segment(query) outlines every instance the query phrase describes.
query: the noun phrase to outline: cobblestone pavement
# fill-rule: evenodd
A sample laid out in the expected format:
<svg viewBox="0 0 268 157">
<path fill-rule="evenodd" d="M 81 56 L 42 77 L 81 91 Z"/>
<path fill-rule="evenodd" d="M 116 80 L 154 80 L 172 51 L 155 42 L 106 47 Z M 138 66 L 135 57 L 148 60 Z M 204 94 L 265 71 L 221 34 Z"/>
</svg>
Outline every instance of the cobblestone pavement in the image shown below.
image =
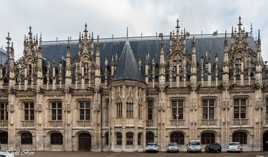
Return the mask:
<svg viewBox="0 0 268 157">
<path fill-rule="evenodd" d="M 102 152 L 103 153 L 97 152 L 37 152 L 32 155 L 28 156 L 27 157 L 216 157 L 214 156 L 219 157 L 268 157 L 268 152 L 267 155 L 263 155 L 265 154 L 261 152 L 256 152 L 236 153 L 217 153 L 219 154 L 211 153 L 164 153 L 136 153 L 138 152 L 126 153 L 127 152 L 122 153 Z M 21 157 L 25 157 L 27 156 L 19 156 Z"/>
</svg>

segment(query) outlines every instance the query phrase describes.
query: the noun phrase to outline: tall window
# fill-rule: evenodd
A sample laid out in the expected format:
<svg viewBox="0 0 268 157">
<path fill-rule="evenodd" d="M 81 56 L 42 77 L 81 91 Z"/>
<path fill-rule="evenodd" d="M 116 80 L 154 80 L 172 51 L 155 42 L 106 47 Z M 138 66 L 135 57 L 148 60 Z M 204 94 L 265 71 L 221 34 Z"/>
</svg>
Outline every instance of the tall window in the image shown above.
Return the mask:
<svg viewBox="0 0 268 157">
<path fill-rule="evenodd" d="M 204 104 L 202 104 L 203 110 L 203 119 L 206 120 L 212 120 L 214 119 L 215 109 L 215 99 L 203 99 L 202 103 Z"/>
<path fill-rule="evenodd" d="M 8 103 L 6 102 L 1 102 L 0 105 L 0 119 L 1 121 L 8 120 Z"/>
<path fill-rule="evenodd" d="M 174 120 L 179 119 L 183 119 L 183 99 L 174 98 L 173 97 L 171 101 L 172 105 L 171 103 L 172 109 L 172 119 Z"/>
<path fill-rule="evenodd" d="M 142 104 L 139 104 L 138 107 L 138 119 L 142 119 Z"/>
<path fill-rule="evenodd" d="M 25 132 L 21 133 L 21 144 L 32 144 L 32 134 L 29 132 Z"/>
<path fill-rule="evenodd" d="M 81 101 L 80 104 L 79 108 L 80 112 L 80 120 L 90 120 L 90 102 L 88 101 Z"/>
<path fill-rule="evenodd" d="M 126 111 L 126 117 L 129 118 L 133 118 L 133 103 L 131 102 L 127 102 L 126 106 L 127 104 L 126 108 L 127 106 Z"/>
<path fill-rule="evenodd" d="M 116 132 L 116 145 L 122 145 L 122 133 L 120 132 Z"/>
<path fill-rule="evenodd" d="M 122 118 L 122 102 L 118 102 L 116 105 L 116 111 L 117 109 L 116 116 L 118 118 Z"/>
<path fill-rule="evenodd" d="M 29 121 L 35 120 L 34 119 L 34 103 L 32 102 L 24 102 L 24 120 Z"/>
<path fill-rule="evenodd" d="M 57 132 L 53 133 L 51 133 L 50 138 L 50 144 L 53 145 L 62 145 L 63 143 L 63 137 L 61 133 Z"/>
<path fill-rule="evenodd" d="M 246 105 L 246 98 L 238 98 L 234 99 L 234 118 L 237 119 L 242 119 L 246 118 L 246 110 L 247 112 Z"/>
<path fill-rule="evenodd" d="M 62 120 L 62 103 L 60 102 L 53 102 L 52 101 L 51 106 L 52 120 L 58 121 L 56 120 Z"/>
<path fill-rule="evenodd" d="M 134 142 L 133 141 L 134 133 L 132 132 L 127 132 L 126 135 L 126 145 L 133 145 Z"/>
<path fill-rule="evenodd" d="M 149 120 L 153 120 L 153 113 L 154 105 L 154 101 L 151 97 L 151 99 L 148 99 L 147 115 L 147 119 Z"/>
</svg>

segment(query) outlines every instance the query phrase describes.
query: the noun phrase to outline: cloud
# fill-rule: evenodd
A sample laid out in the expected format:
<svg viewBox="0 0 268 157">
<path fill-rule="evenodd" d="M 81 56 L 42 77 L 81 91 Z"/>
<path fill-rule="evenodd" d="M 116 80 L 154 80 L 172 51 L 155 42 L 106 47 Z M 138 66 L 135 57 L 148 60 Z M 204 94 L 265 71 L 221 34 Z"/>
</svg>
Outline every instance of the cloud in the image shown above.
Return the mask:
<svg viewBox="0 0 268 157">
<path fill-rule="evenodd" d="M 78 34 L 83 28 L 84 23 L 88 23 L 88 30 L 103 37 L 111 37 L 113 33 L 116 36 L 125 36 L 127 25 L 129 28 L 129 33 L 131 36 L 140 35 L 141 31 L 145 35 L 153 35 L 157 32 L 161 32 L 168 33 L 174 29 L 176 18 L 180 19 L 181 26 L 192 33 L 211 33 L 217 30 L 222 33 L 226 30 L 230 32 L 232 26 L 237 24 L 238 20 L 238 16 L 241 16 L 245 27 L 249 30 L 251 22 L 254 28 L 254 34 L 258 33 L 256 28 L 260 28 L 262 33 L 262 49 L 264 59 L 268 61 L 268 54 L 264 52 L 268 49 L 268 22 L 268 18 L 264 16 L 265 12 L 268 8 L 268 2 L 264 0 L 253 1 L 247 0 L 226 0 L 222 1 L 208 0 L 170 0 L 166 1 L 158 0 L 114 0 L 110 1 L 100 0 L 57 0 L 29 0 L 25 1 L 17 0 L 2 0 L 0 7 L 0 19 L 2 19 L 0 29 L 0 45 L 5 46 L 5 39 L 7 32 L 11 32 L 12 37 L 15 43 L 16 53 L 16 58 L 22 56 L 23 46 L 23 39 L 24 35 L 28 30 L 28 26 L 31 25 L 35 33 L 42 33 L 44 40 L 55 40 L 57 36 L 60 39 L 67 39 L 68 36 L 72 36 L 72 38 L 78 38 Z"/>
</svg>

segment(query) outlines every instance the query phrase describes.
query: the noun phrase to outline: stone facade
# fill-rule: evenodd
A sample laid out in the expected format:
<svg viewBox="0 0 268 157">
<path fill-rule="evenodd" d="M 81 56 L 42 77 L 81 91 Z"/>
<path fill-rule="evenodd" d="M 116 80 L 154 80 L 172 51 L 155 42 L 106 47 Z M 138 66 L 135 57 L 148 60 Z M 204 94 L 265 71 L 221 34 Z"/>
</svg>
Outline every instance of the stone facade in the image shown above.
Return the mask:
<svg viewBox="0 0 268 157">
<path fill-rule="evenodd" d="M 178 21 L 175 32 L 171 32 L 170 36 L 140 37 L 114 38 L 109 42 L 118 45 L 117 41 L 123 42 L 123 49 L 115 50 L 120 54 L 110 55 L 104 52 L 105 46 L 109 48 L 107 40 L 99 38 L 95 39 L 88 31 L 86 26 L 78 41 L 66 41 L 51 43 L 42 41 L 41 37 L 33 36 L 31 28 L 24 41 L 24 52 L 22 57 L 15 62 L 14 57 L 14 51 L 10 36 L 7 37 L 7 47 L 8 61 L 0 66 L 0 141 L 3 149 L 30 149 L 36 151 L 76 151 L 80 150 L 101 151 L 143 151 L 146 143 L 153 142 L 159 144 L 161 151 L 165 151 L 166 145 L 172 142 L 178 143 L 181 151 L 185 151 L 185 146 L 190 140 L 200 139 L 203 144 L 217 142 L 224 145 L 234 141 L 242 142 L 244 151 L 260 151 L 268 147 L 262 143 L 267 140 L 267 126 L 268 109 L 266 100 L 268 91 L 266 80 L 267 76 L 267 68 L 261 57 L 261 49 L 260 32 L 256 41 L 252 38 L 252 32 L 246 32 L 241 23 L 241 17 L 237 27 L 231 33 L 207 35 L 192 35 L 185 30 L 181 31 Z M 137 48 L 133 49 L 136 41 L 141 45 L 150 45 L 147 43 L 157 43 L 153 48 L 158 50 L 149 53 L 149 47 L 145 52 L 138 52 Z M 50 48 L 64 45 L 64 58 L 57 60 L 56 56 L 61 52 Z M 222 47 L 222 51 L 215 52 L 215 46 Z M 73 43 L 76 43 L 78 51 L 74 52 Z M 48 57 L 49 52 L 53 57 Z M 108 50 L 112 51 L 113 47 Z M 212 41 L 210 45 L 208 41 Z"/>
</svg>

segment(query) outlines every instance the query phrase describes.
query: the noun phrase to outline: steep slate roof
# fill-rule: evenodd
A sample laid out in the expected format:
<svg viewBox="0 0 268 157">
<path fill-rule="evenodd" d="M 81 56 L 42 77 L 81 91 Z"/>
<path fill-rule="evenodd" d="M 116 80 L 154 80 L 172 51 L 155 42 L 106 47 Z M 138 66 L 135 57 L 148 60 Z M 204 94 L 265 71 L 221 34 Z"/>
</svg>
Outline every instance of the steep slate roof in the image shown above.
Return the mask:
<svg viewBox="0 0 268 157">
<path fill-rule="evenodd" d="M 131 48 L 129 41 L 127 40 L 125 43 L 121 54 L 119 60 L 117 67 L 117 69 L 115 73 L 114 80 L 131 80 L 140 81 L 144 81 L 144 76 L 143 78 L 139 69 L 138 64 L 134 55 Z"/>
<path fill-rule="evenodd" d="M 0 48 L 0 64 L 5 64 L 7 60 L 8 57 L 6 51 L 2 48 Z"/>
<path fill-rule="evenodd" d="M 195 35 L 196 43 L 197 57 L 197 61 L 200 62 L 201 56 L 205 56 L 205 53 L 208 52 L 208 55 L 211 59 L 212 63 L 215 61 L 214 58 L 217 55 L 219 59 L 219 66 L 221 66 L 223 61 L 224 45 L 224 34 L 220 34 L 216 35 Z M 144 63 L 147 55 L 149 52 L 150 60 L 151 61 L 153 57 L 156 63 L 160 62 L 159 61 L 160 47 L 160 38 L 153 36 L 148 37 L 129 37 L 128 39 L 133 53 L 137 60 L 141 60 L 143 64 Z M 113 56 L 120 56 L 123 49 L 126 38 L 104 38 L 100 40 L 100 47 L 101 67 L 103 70 L 104 66 L 104 61 L 106 57 L 110 63 Z M 66 56 L 67 48 L 67 41 L 49 41 L 45 42 L 42 42 L 43 57 L 44 57 L 49 61 L 53 61 L 57 62 Z M 76 59 L 78 52 L 78 40 L 73 40 L 70 45 L 72 54 L 72 58 Z M 186 54 L 190 55 L 192 47 L 192 36 L 186 38 Z M 165 35 L 164 40 L 164 47 L 165 55 L 169 54 L 170 44 L 169 37 Z M 253 37 L 249 37 L 248 40 L 249 46 L 255 50 L 256 49 L 256 45 L 254 41 Z M 230 41 L 230 37 L 227 37 L 229 43 Z"/>
</svg>

